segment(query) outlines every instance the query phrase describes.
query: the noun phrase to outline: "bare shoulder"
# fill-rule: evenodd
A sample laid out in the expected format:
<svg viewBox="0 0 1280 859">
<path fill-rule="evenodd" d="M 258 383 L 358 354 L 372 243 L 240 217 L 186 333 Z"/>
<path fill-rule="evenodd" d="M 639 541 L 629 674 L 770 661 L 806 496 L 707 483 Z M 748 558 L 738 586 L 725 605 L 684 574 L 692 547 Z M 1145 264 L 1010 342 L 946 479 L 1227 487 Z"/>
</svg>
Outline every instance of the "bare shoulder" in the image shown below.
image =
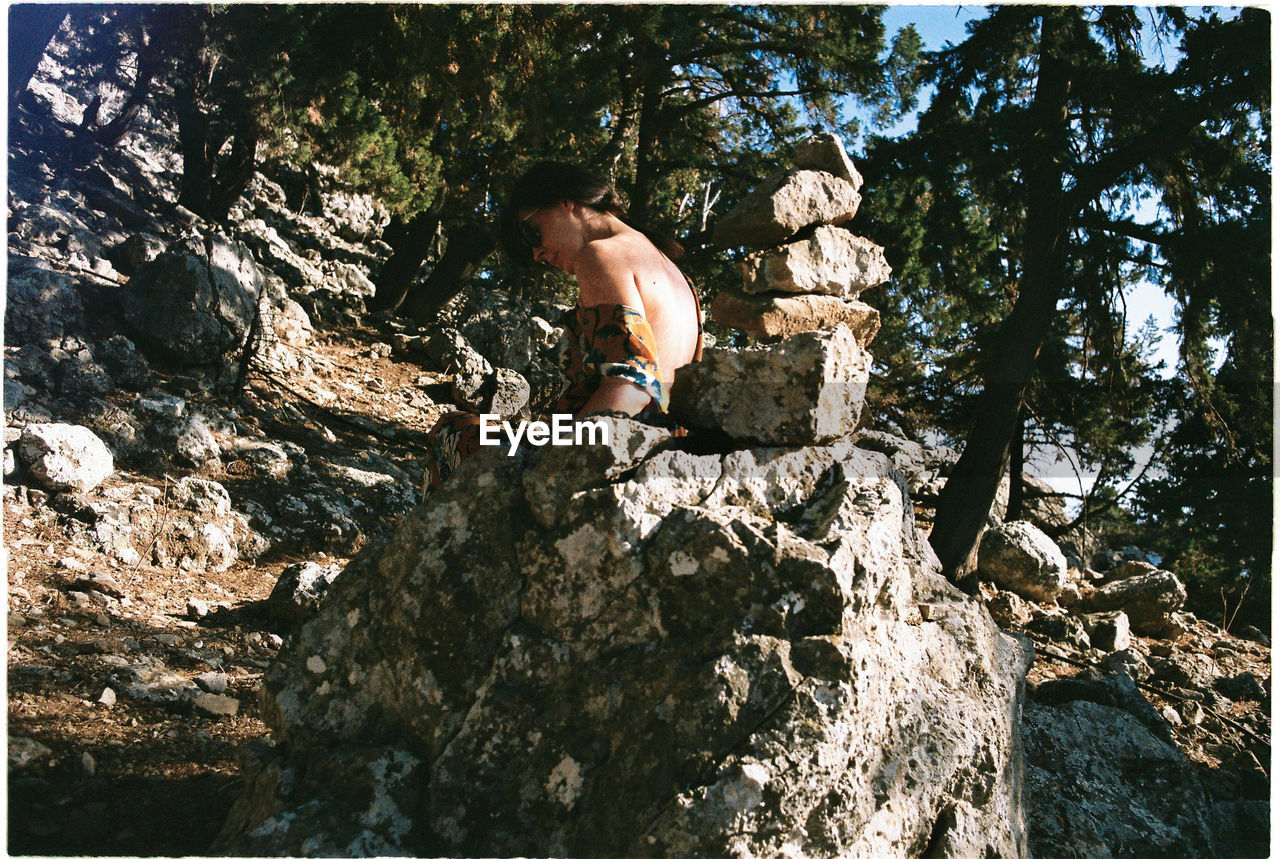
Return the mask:
<svg viewBox="0 0 1280 859">
<path fill-rule="evenodd" d="M 636 267 L 634 254 L 628 243 L 611 238 L 591 242 L 579 253 L 574 272 L 579 284 L 579 303 L 585 306 L 605 303 L 629 305 L 635 307 L 644 306 L 636 283 Z"/>
</svg>

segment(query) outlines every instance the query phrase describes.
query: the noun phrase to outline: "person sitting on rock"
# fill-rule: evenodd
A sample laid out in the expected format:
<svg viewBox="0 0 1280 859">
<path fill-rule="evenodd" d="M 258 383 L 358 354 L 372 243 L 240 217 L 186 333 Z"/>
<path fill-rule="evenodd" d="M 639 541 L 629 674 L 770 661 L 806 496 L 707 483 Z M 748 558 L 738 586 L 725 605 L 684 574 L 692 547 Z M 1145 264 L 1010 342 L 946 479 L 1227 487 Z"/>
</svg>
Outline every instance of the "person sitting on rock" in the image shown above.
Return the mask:
<svg viewBox="0 0 1280 859">
<path fill-rule="evenodd" d="M 666 413 L 675 369 L 701 359 L 702 329 L 699 297 L 674 262 L 684 254 L 678 243 L 631 224 L 611 184 L 586 168 L 567 163 L 546 161 L 534 165 L 517 181 L 501 213 L 499 226 L 504 250 L 516 263 L 554 267 L 576 277 L 579 302 L 560 322 L 565 331 L 559 364 L 568 384 L 551 411 L 581 418 L 597 414 L 621 414 L 660 424 Z M 426 487 L 438 486 L 460 463 L 479 450 L 480 416 L 455 411 L 441 418 L 429 434 Z"/>
</svg>

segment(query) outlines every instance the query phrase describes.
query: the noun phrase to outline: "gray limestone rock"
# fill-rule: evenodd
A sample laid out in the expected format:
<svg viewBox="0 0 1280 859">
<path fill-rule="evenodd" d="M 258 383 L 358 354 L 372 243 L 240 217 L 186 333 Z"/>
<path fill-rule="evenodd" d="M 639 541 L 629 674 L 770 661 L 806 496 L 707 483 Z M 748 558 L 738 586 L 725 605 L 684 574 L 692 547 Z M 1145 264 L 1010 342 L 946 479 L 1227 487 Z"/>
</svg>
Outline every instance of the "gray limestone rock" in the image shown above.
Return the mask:
<svg viewBox="0 0 1280 859">
<path fill-rule="evenodd" d="M 68 275 L 55 272 L 42 260 L 9 255 L 4 328 L 6 346 L 60 340 L 63 336 L 79 331 L 84 321 L 84 305 Z"/>
<path fill-rule="evenodd" d="M 1123 560 L 1104 574 L 1101 580 L 1103 585 L 1152 573 L 1157 572 L 1158 568 L 1144 560 Z"/>
<path fill-rule="evenodd" d="M 1024 600 L 1015 593 L 1001 590 L 986 601 L 987 607 L 996 623 L 1003 629 L 1008 630 L 1013 628 L 1025 626 L 1032 621 L 1031 609 Z"/>
<path fill-rule="evenodd" d="M 45 486 L 54 491 L 73 490 L 85 493 L 97 486 L 114 472 L 114 460 L 111 452 L 97 436 L 86 427 L 68 424 L 32 424 L 24 428 L 18 446 L 18 454 L 30 473 Z"/>
<path fill-rule="evenodd" d="M 185 365 L 211 365 L 243 344 L 253 321 L 259 297 L 265 287 L 265 278 L 245 246 L 215 234 L 206 241 L 194 239 L 178 243 L 152 261 L 142 265 L 119 292 L 124 316 L 138 345 L 151 354 Z"/>
<path fill-rule="evenodd" d="M 230 515 L 232 510 L 230 496 L 223 485 L 214 481 L 191 477 L 183 477 L 174 485 L 173 494 L 174 503 L 205 518 L 224 518 Z"/>
<path fill-rule="evenodd" d="M 1112 611 L 1086 614 L 1081 619 L 1089 636 L 1092 646 L 1109 653 L 1127 649 L 1131 642 L 1129 618 L 1123 611 Z"/>
<path fill-rule="evenodd" d="M 1077 650 L 1088 650 L 1092 645 L 1087 631 L 1081 620 L 1073 615 L 1061 613 L 1046 613 L 1039 616 L 1025 626 L 1028 631 L 1038 633 L 1060 643 L 1064 643 Z"/>
<path fill-rule="evenodd" d="M 205 692 L 216 695 L 221 695 L 227 690 L 229 683 L 229 678 L 227 674 L 220 672 L 208 671 L 198 675 L 193 679 L 199 687 Z"/>
<path fill-rule="evenodd" d="M 700 362 L 678 369 L 672 393 L 671 415 L 684 426 L 719 430 L 734 438 L 779 445 L 822 443 L 850 433 L 858 426 L 872 359 L 846 326 L 840 324 L 834 328 L 794 335 L 778 344 L 741 349 L 707 348 Z"/>
<path fill-rule="evenodd" d="M 109 681 L 113 689 L 120 695 L 131 700 L 170 706 L 188 705 L 200 691 L 195 683 L 157 663 L 140 662 L 120 669 L 113 673 Z"/>
<path fill-rule="evenodd" d="M 777 247 L 748 255 L 739 267 L 743 277 L 743 291 L 753 294 L 765 292 L 817 293 L 855 299 L 865 290 L 883 283 L 890 277 L 891 269 L 885 259 L 883 248 L 842 228 L 820 225 L 809 237 Z"/>
<path fill-rule="evenodd" d="M 114 262 L 117 269 L 126 274 L 133 274 L 136 269 L 160 255 L 166 248 L 166 241 L 159 236 L 143 233 L 135 233 L 113 248 L 108 250 L 108 254 Z"/>
<path fill-rule="evenodd" d="M 824 447 L 743 451 L 722 458 L 674 450 L 637 425 L 618 444 L 574 458 L 560 448 L 509 457 L 500 449 L 481 449 L 403 523 L 376 563 L 357 577 L 340 576 L 317 614 L 297 631 L 264 678 L 263 712 L 278 746 L 250 753 L 244 764 L 246 787 L 214 849 L 233 853 L 479 855 L 910 855 L 930 843 L 939 856 L 1022 856 L 1016 720 L 1029 650 L 996 630 L 979 604 L 942 580 L 926 543 L 916 537 L 904 486 L 885 458 L 841 442 Z M 917 602 L 929 603 L 931 620 L 921 623 Z"/>
<path fill-rule="evenodd" d="M 1083 595 L 1082 604 L 1087 610 L 1095 612 L 1121 610 L 1128 615 L 1133 629 L 1140 633 L 1157 637 L 1176 638 L 1185 631 L 1185 624 L 1173 615 L 1185 602 L 1187 594 L 1184 586 L 1172 572 L 1155 570 L 1118 580 Z"/>
<path fill-rule="evenodd" d="M 21 771 L 27 769 L 52 757 L 53 751 L 47 746 L 31 738 L 20 736 L 9 736 L 8 741 L 8 763 L 10 771 Z"/>
<path fill-rule="evenodd" d="M 342 571 L 342 567 L 335 563 L 321 565 L 312 561 L 308 561 L 289 565 L 283 569 L 267 600 L 267 608 L 275 618 L 291 624 L 299 622 L 317 611 L 322 600 Z"/>
<path fill-rule="evenodd" d="M 128 338 L 118 334 L 103 342 L 98 348 L 99 360 L 117 386 L 130 390 L 142 390 L 152 383 L 152 372 L 145 358 Z"/>
<path fill-rule="evenodd" d="M 335 272 L 342 287 L 348 292 L 362 298 L 372 298 L 376 291 L 376 286 L 360 268 L 350 263 L 338 263 L 335 267 Z"/>
<path fill-rule="evenodd" d="M 1194 857 L 1216 855 L 1204 792 L 1190 764 L 1177 747 L 1156 734 L 1132 713 L 1088 700 L 1073 700 L 1049 706 L 1028 702 L 1023 711 L 1022 732 L 1026 750 L 1026 783 L 1024 792 L 1031 854 L 1041 856 L 1161 856 Z"/>
<path fill-rule="evenodd" d="M 471 411 L 486 414 L 495 414 L 505 419 L 516 415 L 529 402 L 530 384 L 520 373 L 505 367 L 495 367 L 482 355 L 471 346 L 466 337 L 454 329 L 446 328 L 432 338 L 427 345 L 428 354 L 448 373 L 453 374 L 452 393 L 455 402 Z"/>
<path fill-rule="evenodd" d="M 881 326 L 879 312 L 863 302 L 827 295 L 790 295 L 776 294 L 748 295 L 737 290 L 726 288 L 718 292 L 712 307 L 712 317 L 717 323 L 746 332 L 765 342 L 771 342 L 799 333 L 842 324 L 848 327 L 861 347 L 867 349 Z"/>
<path fill-rule="evenodd" d="M 834 133 L 817 133 L 796 145 L 793 154 L 793 160 L 798 168 L 825 171 L 845 180 L 851 184 L 856 192 L 861 190 L 863 179 L 848 156 L 840 139 Z"/>
<path fill-rule="evenodd" d="M 196 711 L 202 714 L 218 718 L 235 716 L 239 709 L 239 701 L 234 697 L 202 692 L 193 697 L 192 704 Z"/>
<path fill-rule="evenodd" d="M 859 194 L 849 182 L 827 172 L 819 170 L 785 170 L 770 176 L 720 219 L 713 229 L 712 243 L 720 247 L 745 246 L 751 248 L 766 248 L 782 243 L 806 227 L 822 224 L 840 225 L 853 218 L 861 201 Z"/>
<path fill-rule="evenodd" d="M 983 577 L 1027 598 L 1044 602 L 1053 602 L 1062 592 L 1067 582 L 1067 566 L 1065 557 L 1050 538 L 1029 522 L 1016 521 L 1002 524 L 987 531 L 981 541 L 978 557 L 978 573 Z"/>
</svg>

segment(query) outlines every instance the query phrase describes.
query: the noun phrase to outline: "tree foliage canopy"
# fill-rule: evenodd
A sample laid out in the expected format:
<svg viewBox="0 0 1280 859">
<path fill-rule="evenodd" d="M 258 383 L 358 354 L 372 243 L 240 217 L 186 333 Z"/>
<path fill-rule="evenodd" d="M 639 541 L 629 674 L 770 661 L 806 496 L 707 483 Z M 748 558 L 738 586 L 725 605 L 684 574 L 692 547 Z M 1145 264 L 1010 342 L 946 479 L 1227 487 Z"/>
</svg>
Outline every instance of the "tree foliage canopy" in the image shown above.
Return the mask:
<svg viewBox="0 0 1280 859">
<path fill-rule="evenodd" d="M 1269 289 L 1269 43 L 1264 13 L 1247 9 L 1234 16 L 1211 10 L 1006 6 L 971 24 L 967 40 L 928 56 L 928 79 L 938 90 L 914 133 L 901 140 L 873 140 L 867 159 L 867 207 L 898 271 L 879 348 L 888 352 L 882 388 L 900 423 L 914 429 L 924 422 L 965 441 L 965 456 L 945 492 L 933 543 L 952 570 L 962 570 L 980 530 L 984 499 L 993 496 L 1001 464 L 1026 429 L 1042 443 L 1055 440 L 1071 448 L 1098 479 L 1084 502 L 1084 516 L 1120 502 L 1140 449 L 1154 450 L 1158 460 L 1136 485 L 1149 522 L 1190 524 L 1228 566 L 1263 570 L 1261 544 L 1270 544 L 1270 443 L 1271 387 Z M 1180 365 L 1168 380 L 1150 362 L 1152 332 L 1129 335 L 1126 299 L 1141 280 L 1163 287 L 1179 309 Z M 1234 526 L 1208 512 L 1191 477 L 1209 468 L 1220 490 L 1234 484 L 1256 501 Z M 1227 360 L 1217 371 L 1209 368 L 1212 339 L 1225 340 Z M 1241 474 L 1229 478 L 1228 461 L 1241 462 Z M 1177 540 L 1160 545 L 1176 555 Z"/>
</svg>

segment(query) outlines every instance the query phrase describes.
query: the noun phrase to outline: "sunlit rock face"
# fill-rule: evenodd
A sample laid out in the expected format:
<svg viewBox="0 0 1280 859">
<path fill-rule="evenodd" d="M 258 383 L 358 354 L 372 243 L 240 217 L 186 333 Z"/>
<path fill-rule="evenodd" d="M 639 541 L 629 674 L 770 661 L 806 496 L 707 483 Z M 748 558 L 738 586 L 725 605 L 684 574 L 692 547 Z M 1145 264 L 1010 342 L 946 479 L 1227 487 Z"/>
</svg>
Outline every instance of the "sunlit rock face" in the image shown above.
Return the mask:
<svg viewBox="0 0 1280 859">
<path fill-rule="evenodd" d="M 265 678 L 263 709 L 276 745 L 246 759 L 248 790 L 231 815 L 217 849 L 244 854 L 755 856 L 1020 855 L 1024 850 L 1017 723 L 1029 651 L 998 631 L 978 603 L 946 584 L 926 543 L 916 534 L 903 480 L 883 455 L 856 448 L 848 436 L 823 444 L 745 448 L 725 453 L 693 453 L 663 430 L 613 418 L 610 446 L 548 447 L 510 457 L 501 449 L 484 449 L 410 515 L 375 564 L 337 579 L 319 614 L 299 630 Z"/>
<path fill-rule="evenodd" d="M 862 410 L 872 359 L 849 328 L 843 324 L 830 328 L 796 334 L 776 344 L 737 349 L 713 348 L 704 350 L 702 361 L 678 369 L 672 395 L 672 413 L 683 425 L 720 430 L 734 438 L 769 444 L 821 444 L 850 433 L 857 425 Z"/>
<path fill-rule="evenodd" d="M 806 227 L 818 224 L 842 224 L 853 218 L 861 202 L 861 196 L 849 182 L 823 170 L 790 169 L 782 171 L 767 178 L 715 224 L 712 239 L 714 244 L 720 247 L 766 248 L 785 241 Z"/>
<path fill-rule="evenodd" d="M 745 293 L 771 292 L 824 294 L 854 299 L 866 289 L 882 284 L 890 277 L 891 269 L 884 257 L 884 249 L 865 238 L 838 227 L 818 226 L 808 237 L 768 250 L 750 254 L 741 265 Z"/>
</svg>

